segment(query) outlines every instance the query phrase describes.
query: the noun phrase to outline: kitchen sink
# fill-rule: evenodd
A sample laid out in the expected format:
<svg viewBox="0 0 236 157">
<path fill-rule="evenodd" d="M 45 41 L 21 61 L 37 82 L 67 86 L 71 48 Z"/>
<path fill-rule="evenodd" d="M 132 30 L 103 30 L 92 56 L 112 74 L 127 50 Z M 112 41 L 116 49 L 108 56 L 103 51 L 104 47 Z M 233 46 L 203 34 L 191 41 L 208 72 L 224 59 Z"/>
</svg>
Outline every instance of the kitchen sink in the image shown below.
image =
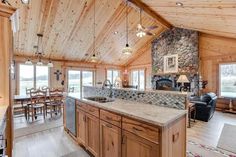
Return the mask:
<svg viewBox="0 0 236 157">
<path fill-rule="evenodd" d="M 85 97 L 85 99 L 98 102 L 101 103 L 113 102 L 114 100 L 114 99 L 107 97 L 100 97 L 97 96 L 93 97 Z"/>
</svg>

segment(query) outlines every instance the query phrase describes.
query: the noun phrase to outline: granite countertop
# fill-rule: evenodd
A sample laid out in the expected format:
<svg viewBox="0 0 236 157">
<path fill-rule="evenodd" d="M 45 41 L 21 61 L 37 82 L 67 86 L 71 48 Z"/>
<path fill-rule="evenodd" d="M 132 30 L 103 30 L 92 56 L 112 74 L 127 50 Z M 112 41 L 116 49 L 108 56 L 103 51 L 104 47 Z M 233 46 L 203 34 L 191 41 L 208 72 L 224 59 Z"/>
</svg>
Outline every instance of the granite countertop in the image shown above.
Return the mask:
<svg viewBox="0 0 236 157">
<path fill-rule="evenodd" d="M 187 95 L 191 94 L 191 92 L 187 92 L 173 91 L 156 90 L 149 89 L 145 90 L 142 90 L 130 88 L 122 88 L 114 87 L 111 89 L 117 90 L 130 91 L 145 92 L 157 93 L 166 94 L 178 95 L 189 96 Z M 100 86 L 83 86 L 83 87 L 98 88 L 103 88 Z"/>
<path fill-rule="evenodd" d="M 164 127 L 173 122 L 177 119 L 185 115 L 188 112 L 185 110 L 181 110 L 154 105 L 142 103 L 131 101 L 119 99 L 115 99 L 113 102 L 101 103 L 89 100 L 88 100 L 84 98 L 81 99 L 79 95 L 75 93 L 68 94 L 68 96 L 72 98 L 77 99 L 83 102 L 91 105 L 94 106 L 121 114 L 127 116 L 159 126 Z"/>
<path fill-rule="evenodd" d="M 0 103 L 0 135 L 2 133 L 5 126 L 4 121 L 5 123 L 5 117 L 7 110 L 8 106 L 6 105 L 1 105 Z"/>
</svg>

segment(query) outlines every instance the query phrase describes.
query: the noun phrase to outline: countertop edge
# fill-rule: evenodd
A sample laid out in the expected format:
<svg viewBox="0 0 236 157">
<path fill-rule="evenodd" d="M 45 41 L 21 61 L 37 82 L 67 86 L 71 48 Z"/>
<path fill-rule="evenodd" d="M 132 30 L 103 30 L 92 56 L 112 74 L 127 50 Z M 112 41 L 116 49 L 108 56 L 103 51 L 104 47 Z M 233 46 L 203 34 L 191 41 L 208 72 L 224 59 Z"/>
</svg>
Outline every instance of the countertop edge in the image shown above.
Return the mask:
<svg viewBox="0 0 236 157">
<path fill-rule="evenodd" d="M 96 102 L 93 103 L 93 101 L 87 100 L 82 99 L 77 97 L 68 95 L 68 97 L 79 100 L 80 101 L 84 103 L 88 104 L 92 106 L 97 107 L 101 109 L 107 110 L 119 114 L 130 117 L 131 118 L 132 118 L 145 122 L 149 123 L 153 125 L 157 125 L 161 127 L 165 127 L 174 122 L 178 119 L 184 116 L 186 116 L 187 112 L 187 110 L 182 110 L 186 112 L 181 113 L 183 114 L 176 115 L 176 118 L 168 121 L 166 123 L 162 123 L 154 121 L 149 119 L 145 119 L 144 117 L 137 116 L 133 114 L 128 114 L 124 112 L 109 108 L 107 108 L 103 106 L 96 104 Z M 146 104 L 149 105 L 151 104 Z"/>
</svg>

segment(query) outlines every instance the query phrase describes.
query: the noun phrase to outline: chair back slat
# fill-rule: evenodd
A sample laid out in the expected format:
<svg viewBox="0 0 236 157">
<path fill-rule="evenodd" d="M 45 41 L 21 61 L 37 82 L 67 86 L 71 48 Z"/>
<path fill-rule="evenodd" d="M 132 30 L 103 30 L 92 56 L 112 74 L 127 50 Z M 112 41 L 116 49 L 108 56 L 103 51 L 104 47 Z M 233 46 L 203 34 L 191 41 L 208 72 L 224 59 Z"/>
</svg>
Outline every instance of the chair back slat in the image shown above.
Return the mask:
<svg viewBox="0 0 236 157">
<path fill-rule="evenodd" d="M 37 90 L 35 91 L 31 91 L 30 94 L 31 101 L 31 105 L 41 104 L 45 104 L 46 98 L 46 92 L 41 90 Z"/>
<path fill-rule="evenodd" d="M 50 102 L 62 102 L 63 98 L 63 90 L 59 89 L 53 89 L 49 91 L 49 94 Z"/>
</svg>

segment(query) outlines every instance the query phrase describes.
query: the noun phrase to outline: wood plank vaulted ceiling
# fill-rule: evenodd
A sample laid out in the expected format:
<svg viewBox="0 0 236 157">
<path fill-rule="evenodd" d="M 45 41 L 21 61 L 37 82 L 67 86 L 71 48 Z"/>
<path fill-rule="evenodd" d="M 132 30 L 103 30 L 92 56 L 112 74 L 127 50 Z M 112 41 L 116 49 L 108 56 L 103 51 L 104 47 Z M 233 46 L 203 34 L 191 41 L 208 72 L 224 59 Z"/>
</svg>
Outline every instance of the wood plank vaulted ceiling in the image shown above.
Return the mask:
<svg viewBox="0 0 236 157">
<path fill-rule="evenodd" d="M 43 46 L 46 58 L 49 58 L 63 60 L 88 61 L 93 52 L 93 12 L 94 0 L 31 0 L 30 5 L 25 5 L 21 4 L 20 0 L 8 0 L 12 5 L 19 8 L 20 24 L 20 30 L 14 36 L 14 43 L 15 55 L 24 56 L 30 56 L 34 55 L 35 49 L 33 48 L 37 43 L 37 33 L 44 33 L 43 42 Z M 133 6 L 129 6 L 129 24 L 130 30 L 129 42 L 134 52 L 131 56 L 129 56 L 122 54 L 122 50 L 126 43 L 125 22 L 126 8 L 124 0 L 96 0 L 96 48 L 98 53 L 99 51 L 100 62 L 105 63 L 119 65 L 123 65 L 139 53 L 146 50 L 151 47 L 146 45 L 155 37 L 151 36 L 147 36 L 143 38 L 136 37 L 136 28 L 139 21 L 139 10 Z M 158 25 L 158 29 L 154 30 L 153 33 L 160 34 L 165 29 L 156 20 L 145 14 L 143 14 L 143 25 L 145 26 Z M 116 30 L 119 34 L 115 34 Z M 90 54 L 87 57 L 86 54 Z"/>
<path fill-rule="evenodd" d="M 46 58 L 60 59 L 65 60 L 88 61 L 93 52 L 93 25 L 93 10 L 94 0 L 31 0 L 30 5 L 25 5 L 21 4 L 20 0 L 8 0 L 12 5 L 19 8 L 20 18 L 20 31 L 14 35 L 14 46 L 16 55 L 32 56 L 36 50 L 32 47 L 37 44 L 37 33 L 44 33 L 43 43 Z M 229 37 L 236 38 L 236 0 L 149 0 L 128 0 L 135 2 L 142 2 L 146 4 L 148 9 L 150 9 L 161 16 L 173 26 L 196 30 L 207 33 L 212 34 Z M 130 36 L 129 41 L 134 53 L 130 56 L 123 55 L 121 51 L 125 44 L 125 5 L 124 0 L 96 0 L 96 44 L 97 50 L 100 54 L 100 62 L 112 64 L 123 65 L 128 63 L 145 51 L 150 51 L 150 43 L 154 37 L 147 36 L 141 39 L 136 37 L 135 33 L 137 24 L 139 23 L 139 11 L 132 6 L 129 9 L 129 16 Z M 143 20 L 143 26 L 158 25 L 158 29 L 154 31 L 157 35 L 166 30 L 160 23 L 144 13 Z M 184 3 L 182 7 L 176 7 L 176 1 Z M 118 35 L 113 33 L 118 30 Z M 85 55 L 87 52 L 88 56 Z"/>
</svg>

